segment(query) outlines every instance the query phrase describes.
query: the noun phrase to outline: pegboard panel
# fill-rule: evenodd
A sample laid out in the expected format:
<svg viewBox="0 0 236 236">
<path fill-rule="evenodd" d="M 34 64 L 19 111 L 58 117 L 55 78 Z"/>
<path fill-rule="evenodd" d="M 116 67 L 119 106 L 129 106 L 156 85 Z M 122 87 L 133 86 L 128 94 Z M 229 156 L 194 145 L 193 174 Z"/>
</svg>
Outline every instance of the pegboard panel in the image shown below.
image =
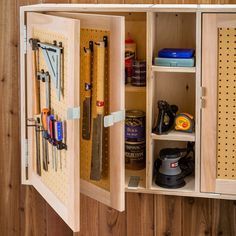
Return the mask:
<svg viewBox="0 0 236 236">
<path fill-rule="evenodd" d="M 106 127 L 104 137 L 104 149 L 105 149 L 103 161 L 103 167 L 102 178 L 100 181 L 96 181 L 90 180 L 91 161 L 92 151 L 92 129 L 91 132 L 90 140 L 86 140 L 82 138 L 82 130 L 81 128 L 80 140 L 80 171 L 82 179 L 92 183 L 95 185 L 100 187 L 106 190 L 110 189 L 109 173 L 110 175 L 109 166 L 109 131 Z M 84 51 L 84 47 L 87 48 L 89 47 L 89 41 L 97 42 L 102 41 L 104 36 L 108 36 L 108 46 L 110 41 L 109 35 L 110 35 L 109 31 L 90 29 L 81 29 L 81 34 L 80 41 L 81 39 L 80 58 L 80 91 L 81 111 L 83 111 L 83 102 L 85 99 L 85 88 L 84 90 L 85 83 L 84 79 L 85 69 L 87 66 L 85 60 Z M 109 114 L 109 45 L 107 50 L 106 48 L 105 63 L 105 86 L 104 90 L 105 96 L 105 115 Z M 96 115 L 96 99 L 96 89 L 92 89 L 92 122 Z M 93 72 L 92 84 L 92 88 L 96 88 L 97 85 L 96 76 Z M 92 61 L 96 59 L 96 50 L 95 48 Z M 92 64 L 92 68 L 96 70 Z M 81 120 L 81 126 L 82 128 L 82 118 Z M 93 121 L 91 126 L 93 128 Z"/>
<path fill-rule="evenodd" d="M 40 136 L 41 156 L 41 170 L 42 174 L 41 179 L 44 184 L 65 204 L 69 203 L 68 202 L 68 183 L 69 179 L 68 166 L 68 160 L 67 151 L 63 150 L 59 151 L 50 144 L 48 143 L 49 156 L 49 160 L 48 171 L 44 171 L 43 167 L 42 144 L 42 132 Z M 60 101 L 58 101 L 53 83 L 50 83 L 50 93 L 51 109 L 51 113 L 54 114 L 55 118 L 60 120 L 64 122 L 66 130 L 67 108 L 68 86 L 68 78 L 63 74 L 67 74 L 68 58 L 68 39 L 65 37 L 56 33 L 43 31 L 38 29 L 34 28 L 33 33 L 33 37 L 38 39 L 42 42 L 53 43 L 54 39 L 58 42 L 62 42 L 63 50 L 62 63 L 63 67 L 62 74 L 62 95 Z M 46 96 L 45 83 L 40 82 L 40 103 L 41 109 L 46 107 Z M 48 71 L 48 69 L 41 50 L 39 50 L 38 70 L 41 70 Z M 52 152 L 56 153 L 58 165 L 57 171 L 53 168 L 52 159 Z M 34 168 L 36 165 L 36 155 L 34 161 Z M 68 144 L 65 136 L 64 142 Z M 36 168 L 34 170 L 36 173 Z"/>
<path fill-rule="evenodd" d="M 218 28 L 218 41 L 219 45 L 218 52 L 218 137 L 217 160 L 217 177 L 221 179 L 236 179 L 236 28 Z"/>
</svg>

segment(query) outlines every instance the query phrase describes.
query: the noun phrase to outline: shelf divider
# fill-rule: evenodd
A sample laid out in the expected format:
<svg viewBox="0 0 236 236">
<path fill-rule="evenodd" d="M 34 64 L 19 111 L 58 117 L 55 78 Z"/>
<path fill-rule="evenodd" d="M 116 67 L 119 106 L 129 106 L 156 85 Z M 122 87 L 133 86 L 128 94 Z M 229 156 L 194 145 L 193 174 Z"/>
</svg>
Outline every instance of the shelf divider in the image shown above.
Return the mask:
<svg viewBox="0 0 236 236">
<path fill-rule="evenodd" d="M 195 140 L 195 133 L 188 133 L 172 130 L 169 133 L 165 134 L 159 135 L 152 133 L 151 136 L 153 140 L 161 140 L 178 141 L 189 141 L 194 142 Z"/>
</svg>

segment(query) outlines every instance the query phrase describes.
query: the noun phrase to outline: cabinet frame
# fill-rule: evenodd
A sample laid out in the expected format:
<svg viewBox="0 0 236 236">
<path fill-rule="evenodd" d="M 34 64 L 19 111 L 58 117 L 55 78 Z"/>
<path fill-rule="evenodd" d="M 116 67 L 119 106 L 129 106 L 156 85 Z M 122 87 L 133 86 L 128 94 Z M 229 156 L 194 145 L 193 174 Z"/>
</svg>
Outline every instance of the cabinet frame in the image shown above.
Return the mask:
<svg viewBox="0 0 236 236">
<path fill-rule="evenodd" d="M 156 194 L 177 195 L 184 196 L 201 197 L 225 199 L 236 199 L 236 195 L 213 193 L 207 193 L 201 192 L 200 186 L 201 174 L 201 158 L 200 154 L 201 150 L 201 115 L 203 91 L 202 84 L 202 80 L 201 61 L 201 51 L 202 47 L 201 43 L 202 37 L 202 13 L 236 13 L 236 5 L 203 5 L 189 4 L 181 6 L 168 4 L 159 5 L 157 4 L 138 4 L 134 5 L 128 4 L 126 5 L 118 4 L 40 4 L 21 7 L 20 14 L 20 45 L 21 51 L 20 55 L 21 81 L 21 95 L 20 99 L 21 105 L 21 124 L 25 124 L 25 125 L 21 125 L 21 163 L 22 173 L 21 178 L 22 184 L 30 185 L 31 184 L 30 180 L 26 180 L 25 171 L 25 167 L 28 150 L 27 143 L 25 139 L 26 132 L 26 124 L 25 105 L 26 97 L 24 92 L 25 90 L 25 78 L 26 74 L 25 70 L 26 66 L 25 49 L 25 12 L 81 12 L 79 13 L 87 12 L 94 13 L 105 12 L 109 13 L 128 12 L 142 12 L 146 13 L 147 35 L 147 49 L 146 53 L 147 67 L 147 71 L 146 104 L 148 113 L 147 116 L 147 146 L 146 173 L 146 188 L 139 189 L 130 189 L 126 188 L 127 192 L 149 193 Z M 149 114 L 152 114 L 149 107 L 150 101 L 152 97 L 151 88 L 151 81 L 154 79 L 152 73 L 157 73 L 152 71 L 152 58 L 154 37 L 153 30 L 154 29 L 153 20 L 154 14 L 160 12 L 166 13 L 171 12 L 188 12 L 196 14 L 196 59 L 195 84 L 196 88 L 195 107 L 195 113 L 198 123 L 195 125 L 197 126 L 195 140 L 196 144 L 196 162 L 195 191 L 190 192 L 178 190 L 171 191 L 167 190 L 156 190 L 151 188 L 150 175 L 153 164 L 151 158 L 151 142 L 152 142 L 150 134 L 151 132 L 150 127 L 151 127 Z"/>
</svg>

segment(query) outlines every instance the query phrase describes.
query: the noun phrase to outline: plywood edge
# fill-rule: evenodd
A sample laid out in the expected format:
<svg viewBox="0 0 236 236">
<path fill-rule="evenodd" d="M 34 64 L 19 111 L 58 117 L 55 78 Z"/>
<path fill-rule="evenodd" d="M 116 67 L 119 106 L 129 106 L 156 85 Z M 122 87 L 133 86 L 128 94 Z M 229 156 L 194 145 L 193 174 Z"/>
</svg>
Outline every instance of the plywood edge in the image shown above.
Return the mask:
<svg viewBox="0 0 236 236">
<path fill-rule="evenodd" d="M 78 232 L 80 228 L 80 163 L 78 154 L 80 150 L 80 145 L 78 141 L 79 139 L 80 121 L 79 119 L 68 121 L 68 123 L 71 122 L 71 132 L 68 132 L 68 137 L 72 137 L 71 151 L 71 157 L 73 161 L 71 161 L 69 180 L 71 184 L 68 188 L 69 196 L 70 194 L 70 199 L 68 203 L 68 213 L 70 211 L 69 220 Z M 80 21 L 75 19 L 71 19 L 73 22 L 73 26 L 72 35 L 73 39 L 71 38 L 72 42 L 69 46 L 68 50 L 75 53 L 71 53 L 70 69 L 71 73 L 68 77 L 71 78 L 70 88 L 73 88 L 73 92 L 69 96 L 68 103 L 68 107 L 70 107 L 72 103 L 74 107 L 79 107 L 80 103 L 80 96 L 77 95 L 80 94 L 80 87 L 79 83 L 80 79 L 80 69 L 78 65 L 80 65 Z M 73 188 L 70 187 L 73 186 Z"/>
<path fill-rule="evenodd" d="M 37 5 L 22 6 L 20 9 L 23 11 L 81 11 L 79 12 L 88 11 L 92 11 L 96 12 L 103 11 L 110 11 L 117 12 L 121 11 L 126 12 L 138 12 L 140 11 L 145 12 L 149 12 L 153 11 L 158 12 L 212 12 L 236 12 L 236 8 L 235 4 L 215 4 L 213 5 L 207 4 L 153 4 L 35 4 Z"/>
<path fill-rule="evenodd" d="M 117 12 L 121 11 L 128 12 L 133 12 L 148 11 L 154 5 L 152 4 L 37 4 L 35 5 L 23 6 L 20 8 L 24 11 L 74 11 L 76 12 L 91 11 L 97 12 L 102 11 L 110 11 Z"/>
<path fill-rule="evenodd" d="M 200 169 L 201 157 L 201 56 L 202 58 L 201 49 L 202 48 L 201 41 L 201 35 L 202 21 L 202 17 L 201 13 L 198 12 L 196 16 L 196 71 L 195 78 L 196 80 L 195 85 L 196 89 L 195 102 L 195 189 L 197 192 L 200 191 L 200 185 L 201 173 Z"/>
<path fill-rule="evenodd" d="M 81 179 L 80 182 L 80 192 L 85 195 L 91 198 L 95 199 L 100 202 L 106 205 L 111 206 L 110 196 L 110 192 L 107 191 L 98 187 L 91 183 L 87 181 Z"/>
<path fill-rule="evenodd" d="M 111 33 L 110 52 L 111 50 L 110 59 L 110 96 L 110 112 L 114 112 L 125 109 L 125 85 L 124 70 L 125 72 L 124 63 L 124 56 L 125 47 L 124 49 L 125 33 L 125 17 L 120 17 L 118 18 L 111 18 Z M 110 127 L 110 178 L 111 206 L 116 209 L 120 211 L 125 211 L 125 158 L 124 136 L 125 138 L 124 129 L 124 120 Z"/>
<path fill-rule="evenodd" d="M 202 26 L 203 24 L 202 33 L 202 86 L 205 88 L 206 92 L 204 99 L 206 104 L 202 110 L 201 151 L 201 191 L 206 192 L 215 192 L 216 166 L 216 122 L 217 117 L 216 110 L 217 106 L 216 91 L 217 93 L 216 82 L 214 79 L 217 79 L 217 54 L 216 56 L 217 40 L 216 14 L 204 14 L 203 19 Z M 211 149 L 208 148 L 211 147 Z"/>
</svg>

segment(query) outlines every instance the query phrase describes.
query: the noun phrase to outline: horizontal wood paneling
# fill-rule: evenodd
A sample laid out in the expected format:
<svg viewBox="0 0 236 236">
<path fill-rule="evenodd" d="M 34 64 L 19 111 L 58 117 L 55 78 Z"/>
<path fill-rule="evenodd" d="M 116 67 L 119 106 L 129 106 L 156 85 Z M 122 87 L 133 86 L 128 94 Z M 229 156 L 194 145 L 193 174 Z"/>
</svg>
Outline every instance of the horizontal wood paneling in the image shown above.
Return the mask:
<svg viewBox="0 0 236 236">
<path fill-rule="evenodd" d="M 0 111 L 0 186 L 1 191 L 0 198 L 0 235 L 20 235 L 27 236 L 36 235 L 61 236 L 74 235 L 66 225 L 33 188 L 20 185 L 20 176 L 19 113 L 19 70 L 18 66 L 19 62 L 18 52 L 19 32 L 18 18 L 19 6 L 21 5 L 41 3 L 65 3 L 69 2 L 74 3 L 178 3 L 236 3 L 236 0 L 210 0 L 190 1 L 184 0 L 180 1 L 176 0 L 147 0 L 110 0 L 40 0 L 2 0 L 0 3 L 0 29 L 1 33 L 0 46 L 0 92 L 1 96 Z M 95 201 L 84 196 L 81 197 L 81 231 L 77 236 L 116 235 L 186 235 L 236 235 L 236 205 L 235 201 L 231 201 L 178 197 L 159 196 L 130 193 L 126 195 L 126 212 L 122 213 L 117 212 Z"/>
</svg>

